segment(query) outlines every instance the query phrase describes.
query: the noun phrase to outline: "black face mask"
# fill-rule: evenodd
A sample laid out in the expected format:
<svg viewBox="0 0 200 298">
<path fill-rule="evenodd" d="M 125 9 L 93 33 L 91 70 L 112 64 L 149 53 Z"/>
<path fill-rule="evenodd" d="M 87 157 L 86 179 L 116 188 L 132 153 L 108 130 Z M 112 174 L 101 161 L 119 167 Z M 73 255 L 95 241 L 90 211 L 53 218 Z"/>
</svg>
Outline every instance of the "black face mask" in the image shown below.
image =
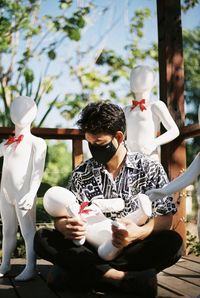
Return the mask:
<svg viewBox="0 0 200 298">
<path fill-rule="evenodd" d="M 99 162 L 103 164 L 106 164 L 115 154 L 118 148 L 115 147 L 111 140 L 110 142 L 104 145 L 101 145 L 88 143 L 90 151 L 94 159 Z"/>
</svg>

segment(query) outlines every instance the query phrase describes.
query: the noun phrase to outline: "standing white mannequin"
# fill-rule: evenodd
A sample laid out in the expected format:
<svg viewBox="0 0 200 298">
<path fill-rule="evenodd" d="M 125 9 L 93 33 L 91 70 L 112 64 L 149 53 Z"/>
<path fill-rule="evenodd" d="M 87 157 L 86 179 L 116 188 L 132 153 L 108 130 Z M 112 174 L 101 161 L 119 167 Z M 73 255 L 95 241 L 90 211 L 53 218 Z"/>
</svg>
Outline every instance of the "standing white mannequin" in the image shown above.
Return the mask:
<svg viewBox="0 0 200 298">
<path fill-rule="evenodd" d="M 162 101 L 150 102 L 150 97 L 151 91 L 155 84 L 155 74 L 152 69 L 148 66 L 144 65 L 138 65 L 131 71 L 130 82 L 130 86 L 131 90 L 135 95 L 135 100 L 132 101 L 132 105 L 126 106 L 124 109 L 127 125 L 127 146 L 130 151 L 137 151 L 149 155 L 154 159 L 159 160 L 159 155 L 158 150 L 159 146 L 167 143 L 171 141 L 176 138 L 179 134 L 179 130 L 176 124 L 170 114 L 168 110 L 166 105 Z M 157 137 L 157 135 L 160 129 L 160 124 L 161 122 L 167 131 L 161 135 Z"/>
<path fill-rule="evenodd" d="M 44 168 L 46 152 L 46 144 L 44 140 L 31 134 L 30 128 L 31 124 L 35 117 L 37 112 L 37 108 L 35 103 L 30 97 L 20 96 L 15 99 L 11 104 L 10 113 L 11 119 L 15 126 L 15 137 L 11 137 L 0 145 L 0 156 L 4 156 L 0 195 L 0 207 L 3 226 L 2 263 L 0 267 L 0 277 L 3 277 L 10 269 L 10 259 L 16 245 L 16 235 L 18 227 L 18 221 L 25 242 L 26 254 L 26 265 L 24 269 L 14 280 L 23 281 L 30 279 L 35 276 L 36 270 L 36 259 L 33 247 L 33 240 L 35 232 L 35 220 L 36 194 L 41 182 Z"/>
</svg>

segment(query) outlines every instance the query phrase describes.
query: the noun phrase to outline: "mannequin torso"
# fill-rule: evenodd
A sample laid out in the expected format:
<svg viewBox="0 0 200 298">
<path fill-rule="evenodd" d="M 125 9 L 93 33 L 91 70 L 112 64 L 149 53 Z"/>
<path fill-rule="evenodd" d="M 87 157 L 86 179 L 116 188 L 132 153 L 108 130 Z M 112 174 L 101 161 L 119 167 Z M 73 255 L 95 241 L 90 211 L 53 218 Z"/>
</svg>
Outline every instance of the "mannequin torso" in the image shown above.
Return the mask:
<svg viewBox="0 0 200 298">
<path fill-rule="evenodd" d="M 150 93 L 155 83 L 155 75 L 153 71 L 147 66 L 142 66 L 142 65 L 134 68 L 131 73 L 130 83 L 131 87 L 131 91 L 134 92 L 136 101 L 140 102 L 141 100 L 145 100 L 145 102 L 142 109 L 139 104 L 137 106 L 129 105 L 124 108 L 127 124 L 127 146 L 130 151 L 137 151 L 149 155 L 154 159 L 159 160 L 158 149 L 159 146 L 168 142 L 169 142 L 178 136 L 179 131 L 164 102 L 160 101 L 150 102 Z M 167 131 L 163 135 L 157 136 L 159 132 L 161 122 Z"/>
<path fill-rule="evenodd" d="M 1 193 L 6 196 L 6 197 L 10 202 L 14 203 L 13 200 L 18 201 L 29 191 L 30 187 L 30 182 L 33 170 L 34 170 L 34 163 L 33 161 L 35 152 L 38 147 L 44 147 L 44 142 L 42 139 L 32 135 L 32 134 L 28 133 L 23 135 L 23 139 L 20 143 L 17 147 L 15 143 L 9 145 L 5 145 L 6 141 L 1 145 L 3 153 L 4 160 L 2 172 L 3 173 L 2 177 L 1 186 Z"/>
</svg>

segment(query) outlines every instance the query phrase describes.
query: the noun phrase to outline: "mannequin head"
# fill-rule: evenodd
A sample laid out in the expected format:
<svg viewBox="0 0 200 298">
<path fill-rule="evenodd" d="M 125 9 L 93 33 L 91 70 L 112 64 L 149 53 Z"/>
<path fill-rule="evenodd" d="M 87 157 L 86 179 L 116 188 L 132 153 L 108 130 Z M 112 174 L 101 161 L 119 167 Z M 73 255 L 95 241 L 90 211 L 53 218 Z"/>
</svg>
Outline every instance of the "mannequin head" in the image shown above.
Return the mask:
<svg viewBox="0 0 200 298">
<path fill-rule="evenodd" d="M 35 102 L 30 97 L 24 96 L 20 96 L 16 98 L 15 98 L 11 105 L 10 110 L 10 114 L 12 122 L 16 125 L 20 127 L 25 127 L 28 125 L 30 125 L 35 118 L 36 117 L 37 109 Z"/>
<path fill-rule="evenodd" d="M 130 76 L 130 88 L 132 92 L 137 93 L 141 93 L 151 91 L 155 84 L 156 78 L 154 71 L 148 66 L 146 65 L 139 65 L 132 69 Z"/>
</svg>

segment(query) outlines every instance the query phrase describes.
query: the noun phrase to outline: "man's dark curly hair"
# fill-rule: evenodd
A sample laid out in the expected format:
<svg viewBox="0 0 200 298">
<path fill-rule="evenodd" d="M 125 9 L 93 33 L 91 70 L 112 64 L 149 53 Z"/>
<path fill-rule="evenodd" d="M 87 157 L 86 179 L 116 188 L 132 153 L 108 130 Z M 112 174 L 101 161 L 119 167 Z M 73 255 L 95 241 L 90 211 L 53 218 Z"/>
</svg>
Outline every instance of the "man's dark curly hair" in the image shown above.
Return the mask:
<svg viewBox="0 0 200 298">
<path fill-rule="evenodd" d="M 126 130 L 126 124 L 125 115 L 122 109 L 118 105 L 111 103 L 107 101 L 98 101 L 100 102 L 91 103 L 86 106 L 82 111 L 80 117 L 80 118 L 77 122 L 78 127 L 85 133 L 86 132 L 93 134 L 103 133 L 112 134 L 114 137 L 117 131 L 122 131 L 124 134 Z"/>
</svg>

